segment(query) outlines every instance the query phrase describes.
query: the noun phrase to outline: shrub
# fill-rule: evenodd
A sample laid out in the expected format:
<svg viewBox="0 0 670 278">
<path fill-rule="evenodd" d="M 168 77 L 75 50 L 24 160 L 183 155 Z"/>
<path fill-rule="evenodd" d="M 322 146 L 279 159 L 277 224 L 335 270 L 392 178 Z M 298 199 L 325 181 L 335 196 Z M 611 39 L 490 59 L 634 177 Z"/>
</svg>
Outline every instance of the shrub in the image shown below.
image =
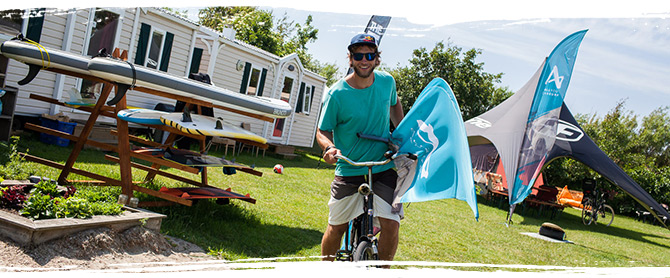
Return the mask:
<svg viewBox="0 0 670 278">
<path fill-rule="evenodd" d="M 95 215 L 117 215 L 121 213 L 123 205 L 117 204 L 116 199 L 111 192 L 91 190 L 77 190 L 70 186 L 65 189 L 60 189 L 55 183 L 48 181 L 41 181 L 30 191 L 30 195 L 20 211 L 20 214 L 34 220 L 39 219 L 62 218 L 86 218 Z"/>
<path fill-rule="evenodd" d="M 0 188 L 0 208 L 15 209 L 17 210 L 22 208 L 23 204 L 27 198 L 26 195 L 26 191 L 28 187 L 27 185 L 15 185 L 13 186 L 9 186 Z"/>
</svg>

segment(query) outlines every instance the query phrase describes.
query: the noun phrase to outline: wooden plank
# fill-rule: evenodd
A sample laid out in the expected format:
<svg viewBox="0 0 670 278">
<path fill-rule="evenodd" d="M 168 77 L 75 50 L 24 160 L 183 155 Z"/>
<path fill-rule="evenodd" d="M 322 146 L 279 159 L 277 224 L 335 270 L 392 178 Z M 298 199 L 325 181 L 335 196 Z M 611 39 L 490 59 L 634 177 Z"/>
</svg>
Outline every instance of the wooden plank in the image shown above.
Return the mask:
<svg viewBox="0 0 670 278">
<path fill-rule="evenodd" d="M 131 162 L 131 166 L 138 169 L 157 174 L 171 179 L 189 184 L 201 187 L 211 187 L 209 185 L 183 177 L 167 172 L 134 162 Z M 118 158 L 110 155 L 105 155 L 105 159 L 114 162 L 118 162 L 119 160 Z"/>
<path fill-rule="evenodd" d="M 105 182 L 112 185 L 117 186 L 121 186 L 121 181 L 110 178 L 100 175 L 72 167 L 70 167 L 69 172 L 77 174 Z M 65 165 L 28 154 L 20 153 L 26 160 L 42 164 L 53 168 L 62 169 L 66 166 Z M 59 185 L 68 184 L 66 179 L 63 183 L 59 181 Z"/>
<path fill-rule="evenodd" d="M 130 151 L 128 121 L 117 120 L 118 144 L 119 163 L 122 188 L 122 193 L 127 195 L 129 198 L 133 197 L 132 182 L 132 171 L 130 163 Z M 115 112 L 117 113 L 122 110 L 126 109 L 126 96 L 124 95 L 115 107 Z M 118 48 L 115 51 L 118 57 Z M 117 91 L 118 93 L 118 86 Z"/>
<path fill-rule="evenodd" d="M 196 174 L 200 173 L 199 169 L 187 166 L 180 164 L 167 160 L 153 157 L 139 153 L 134 152 L 130 152 L 130 156 L 134 158 L 141 159 L 147 161 L 163 166 L 177 169 L 191 173 Z M 48 134 L 57 136 L 74 141 L 79 140 L 79 137 L 62 132 L 35 125 L 30 123 L 26 123 L 25 128 Z M 115 146 L 91 140 L 87 140 L 86 144 L 103 149 L 109 151 L 118 152 L 118 150 Z"/>
<path fill-rule="evenodd" d="M 30 94 L 30 98 L 33 99 L 53 104 L 64 106 L 69 108 L 73 108 L 72 106 L 67 105 L 63 102 L 61 102 L 52 98 L 50 98 L 42 96 L 35 94 Z M 107 117 L 116 118 L 116 114 L 112 112 L 111 111 L 112 107 L 106 106 L 105 106 L 100 113 L 100 115 L 107 116 Z M 87 112 L 91 113 L 93 111 L 93 107 L 81 106 L 75 108 L 76 109 Z"/>
<path fill-rule="evenodd" d="M 175 204 L 174 202 L 164 201 L 141 201 L 143 202 L 139 202 L 138 206 L 141 207 L 156 207 L 171 206 Z"/>
<path fill-rule="evenodd" d="M 157 147 L 163 147 L 164 145 L 160 143 L 152 141 L 147 140 L 143 138 L 139 137 L 129 134 L 129 140 L 135 142 L 136 142 L 153 147 L 159 148 Z M 112 130 L 110 131 L 111 135 L 118 136 L 118 131 L 116 130 Z"/>
<path fill-rule="evenodd" d="M 192 201 L 181 198 L 168 194 L 135 185 L 132 185 L 132 189 L 152 196 L 160 198 L 177 203 L 188 206 L 192 206 Z"/>
<path fill-rule="evenodd" d="M 168 146 L 172 145 L 174 141 L 177 137 L 177 134 L 175 133 L 169 133 L 169 135 L 167 139 L 166 137 L 165 145 Z M 144 180 L 147 181 L 153 180 L 156 174 L 156 172 L 148 172 Z M 151 166 L 151 168 L 156 169 L 160 168 L 160 165 L 155 163 Z"/>
<path fill-rule="evenodd" d="M 83 148 L 90 133 L 99 115 L 100 115 L 101 109 L 109 95 L 113 86 L 104 86 L 104 88 L 100 95 L 98 100 L 81 133 L 79 138 L 76 142 L 74 147 L 70 154 L 70 155 L 58 178 L 58 182 L 64 184 L 67 182 L 67 177 L 71 170 L 78 156 Z"/>
</svg>

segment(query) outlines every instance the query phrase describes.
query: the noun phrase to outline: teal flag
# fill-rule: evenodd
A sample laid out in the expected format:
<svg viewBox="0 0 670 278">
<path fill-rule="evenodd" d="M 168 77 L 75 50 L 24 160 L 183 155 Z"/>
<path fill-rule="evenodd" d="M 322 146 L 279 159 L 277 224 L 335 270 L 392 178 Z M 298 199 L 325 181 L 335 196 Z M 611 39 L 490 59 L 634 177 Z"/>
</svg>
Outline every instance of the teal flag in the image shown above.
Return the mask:
<svg viewBox="0 0 670 278">
<path fill-rule="evenodd" d="M 571 77 L 580 44 L 587 30 L 583 30 L 570 35 L 558 44 L 546 60 L 536 88 L 529 114 L 519 155 L 518 164 L 514 181 L 509 187 L 510 196 L 509 203 L 514 204 L 522 202 L 531 192 L 534 183 L 547 161 L 548 153 L 554 145 L 558 127 L 558 122 L 560 111 Z"/>
<path fill-rule="evenodd" d="M 391 135 L 391 141 L 399 147 L 398 153 L 412 153 L 417 155 L 417 161 L 405 163 L 396 161 L 399 175 L 406 175 L 405 180 L 399 184 L 395 203 L 417 202 L 453 198 L 465 201 L 469 204 L 476 218 L 479 216 L 476 199 L 470 152 L 464 125 L 458 104 L 452 90 L 445 80 L 436 77 L 424 88 L 411 109 Z"/>
</svg>

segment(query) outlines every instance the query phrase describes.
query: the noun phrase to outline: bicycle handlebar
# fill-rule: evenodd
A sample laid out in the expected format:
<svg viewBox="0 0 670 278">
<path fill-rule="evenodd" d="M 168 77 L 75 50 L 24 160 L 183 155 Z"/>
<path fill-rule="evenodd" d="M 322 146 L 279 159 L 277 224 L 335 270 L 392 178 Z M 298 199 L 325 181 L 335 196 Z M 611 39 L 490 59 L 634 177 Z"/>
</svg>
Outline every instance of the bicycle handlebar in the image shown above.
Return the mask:
<svg viewBox="0 0 670 278">
<path fill-rule="evenodd" d="M 390 162 L 393 159 L 387 159 L 383 161 L 376 161 L 360 162 L 356 162 L 352 160 L 345 156 L 339 155 L 335 155 L 335 158 L 343 160 L 349 164 L 355 166 L 366 167 L 371 166 L 375 166 L 384 165 Z"/>
<path fill-rule="evenodd" d="M 386 160 L 380 161 L 357 162 L 354 161 L 345 156 L 341 155 L 335 155 L 335 158 L 340 159 L 346 162 L 351 165 L 355 166 L 364 167 L 376 166 L 383 165 L 387 164 L 394 159 L 399 156 L 404 156 L 414 160 L 417 158 L 416 155 L 412 154 L 395 154 L 387 156 L 385 153 Z"/>
</svg>

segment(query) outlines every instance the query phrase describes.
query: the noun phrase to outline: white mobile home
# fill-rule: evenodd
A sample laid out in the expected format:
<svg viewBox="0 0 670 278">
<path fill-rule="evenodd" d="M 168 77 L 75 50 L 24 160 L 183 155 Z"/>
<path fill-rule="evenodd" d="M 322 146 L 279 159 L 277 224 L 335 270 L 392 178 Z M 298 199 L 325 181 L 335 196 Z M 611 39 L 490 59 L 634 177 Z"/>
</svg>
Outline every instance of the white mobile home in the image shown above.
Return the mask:
<svg viewBox="0 0 670 278">
<path fill-rule="evenodd" d="M 128 61 L 176 75 L 187 76 L 193 72 L 208 73 L 215 85 L 241 93 L 269 97 L 286 101 L 294 108 L 294 112 L 287 118 L 270 123 L 230 112 L 216 109 L 214 115 L 234 124 L 249 123 L 252 131 L 266 138 L 272 143 L 306 147 L 312 146 L 319 114 L 320 105 L 326 82 L 325 78 L 305 69 L 296 54 L 280 57 L 235 39 L 232 29 L 222 34 L 191 21 L 156 8 L 92 8 L 88 9 L 56 10 L 16 10 L 3 12 L 19 16 L 0 18 L 0 32 L 4 34 L 3 40 L 20 33 L 46 47 L 59 49 L 83 55 L 94 55 L 103 47 L 109 50 L 117 48 L 128 51 Z M 0 71 L 4 71 L 2 86 L 19 87 L 19 92 L 16 109 L 16 115 L 38 116 L 44 113 L 52 114 L 63 112 L 74 118 L 87 118 L 83 112 L 31 99 L 29 94 L 36 94 L 62 101 L 69 100 L 69 90 L 95 93 L 100 91 L 100 87 L 86 80 L 42 70 L 31 83 L 20 87 L 17 83 L 29 72 L 25 64 L 10 59 Z M 153 109 L 158 103 L 175 104 L 173 100 L 130 90 L 127 95 L 128 106 Z"/>
</svg>

